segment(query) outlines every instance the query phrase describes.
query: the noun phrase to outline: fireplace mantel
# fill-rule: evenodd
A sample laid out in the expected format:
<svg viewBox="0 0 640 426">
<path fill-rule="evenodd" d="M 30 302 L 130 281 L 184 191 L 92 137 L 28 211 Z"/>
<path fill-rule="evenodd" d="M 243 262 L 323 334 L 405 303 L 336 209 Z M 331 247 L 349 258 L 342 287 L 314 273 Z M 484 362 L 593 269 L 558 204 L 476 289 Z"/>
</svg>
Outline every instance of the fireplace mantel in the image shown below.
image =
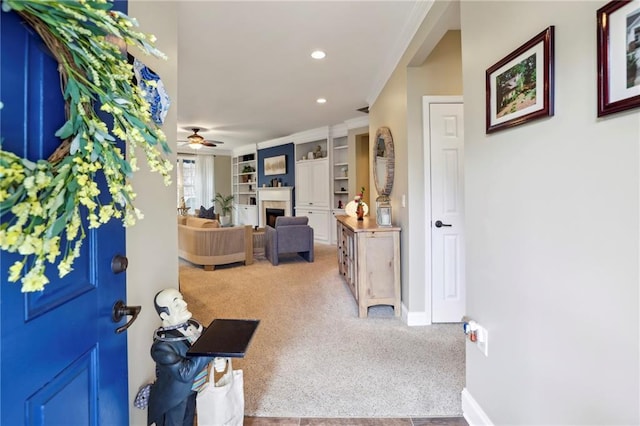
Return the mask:
<svg viewBox="0 0 640 426">
<path fill-rule="evenodd" d="M 264 227 L 266 223 L 266 217 L 265 212 L 266 208 L 282 208 L 285 212 L 285 216 L 293 216 L 293 206 L 292 193 L 294 188 L 289 186 L 290 187 L 257 187 L 259 215 L 259 226 Z"/>
</svg>

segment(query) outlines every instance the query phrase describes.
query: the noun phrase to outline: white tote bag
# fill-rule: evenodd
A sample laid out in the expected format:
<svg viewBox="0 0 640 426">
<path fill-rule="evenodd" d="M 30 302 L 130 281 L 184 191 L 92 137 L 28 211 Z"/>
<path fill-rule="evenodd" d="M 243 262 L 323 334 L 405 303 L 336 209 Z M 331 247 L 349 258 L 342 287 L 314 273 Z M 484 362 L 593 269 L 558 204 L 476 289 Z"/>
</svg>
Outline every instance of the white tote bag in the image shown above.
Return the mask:
<svg viewBox="0 0 640 426">
<path fill-rule="evenodd" d="M 223 376 L 216 382 L 214 377 L 215 371 L 214 367 L 210 368 L 210 380 L 198 394 L 196 403 L 197 413 L 197 420 L 198 426 L 237 426 L 243 424 L 244 410 L 243 370 L 232 370 L 231 358 L 229 358 L 227 364 L 227 369 Z"/>
</svg>

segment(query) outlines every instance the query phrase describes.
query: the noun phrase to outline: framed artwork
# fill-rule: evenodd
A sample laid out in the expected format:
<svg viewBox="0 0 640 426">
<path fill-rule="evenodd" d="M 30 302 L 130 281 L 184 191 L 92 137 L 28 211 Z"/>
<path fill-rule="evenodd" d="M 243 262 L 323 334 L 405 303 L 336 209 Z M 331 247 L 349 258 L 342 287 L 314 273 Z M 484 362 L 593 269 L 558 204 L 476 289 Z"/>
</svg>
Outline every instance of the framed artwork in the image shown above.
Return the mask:
<svg viewBox="0 0 640 426">
<path fill-rule="evenodd" d="M 532 120 L 544 117 L 553 116 L 554 70 L 554 26 L 550 26 L 491 67 L 486 72 L 486 133 L 490 133 L 519 125 Z"/>
<path fill-rule="evenodd" d="M 286 174 L 286 155 L 280 155 L 280 156 L 265 158 L 264 161 L 264 176 Z"/>
<path fill-rule="evenodd" d="M 598 79 L 598 117 L 634 108 L 640 105 L 640 1 L 636 0 L 611 1 L 597 11 L 597 57 Z"/>
</svg>

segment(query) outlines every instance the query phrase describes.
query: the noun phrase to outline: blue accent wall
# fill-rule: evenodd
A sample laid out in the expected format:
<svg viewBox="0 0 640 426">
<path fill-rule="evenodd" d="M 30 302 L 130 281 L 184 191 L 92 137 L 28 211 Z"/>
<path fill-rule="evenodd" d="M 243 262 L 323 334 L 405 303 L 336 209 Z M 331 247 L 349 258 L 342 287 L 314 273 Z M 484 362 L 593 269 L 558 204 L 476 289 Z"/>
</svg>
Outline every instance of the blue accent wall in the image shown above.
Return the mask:
<svg viewBox="0 0 640 426">
<path fill-rule="evenodd" d="M 294 143 L 290 143 L 282 145 L 257 150 L 257 166 L 258 186 L 261 187 L 265 185 L 268 187 L 272 186 L 271 181 L 275 178 L 280 180 L 283 186 L 295 186 L 295 156 Z M 286 156 L 286 174 L 264 176 L 264 159 L 277 156 L 284 155 Z"/>
</svg>

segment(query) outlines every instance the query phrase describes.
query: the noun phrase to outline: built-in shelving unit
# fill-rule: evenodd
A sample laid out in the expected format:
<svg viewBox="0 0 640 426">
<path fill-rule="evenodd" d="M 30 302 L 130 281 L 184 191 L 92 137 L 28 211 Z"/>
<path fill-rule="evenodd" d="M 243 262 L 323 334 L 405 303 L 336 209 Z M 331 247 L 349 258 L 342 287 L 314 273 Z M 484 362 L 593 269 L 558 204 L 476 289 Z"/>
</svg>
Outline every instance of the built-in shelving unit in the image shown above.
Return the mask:
<svg viewBox="0 0 640 426">
<path fill-rule="evenodd" d="M 328 138 L 322 139 L 313 139 L 308 142 L 296 143 L 295 151 L 296 165 L 296 191 L 295 212 L 296 216 L 305 216 L 309 218 L 309 224 L 314 230 L 314 240 L 328 242 L 330 238 L 329 221 L 330 198 L 329 175 Z"/>
<path fill-rule="evenodd" d="M 296 144 L 296 162 L 305 161 L 311 161 L 320 159 L 327 158 L 327 147 L 328 143 L 327 139 L 321 139 L 303 143 Z"/>
<path fill-rule="evenodd" d="M 332 209 L 343 209 L 346 204 L 349 200 L 349 178 L 348 155 L 348 150 L 347 137 L 345 136 L 333 138 L 332 172 L 333 180 L 332 192 L 333 190 L 332 205 Z"/>
<path fill-rule="evenodd" d="M 257 226 L 258 222 L 257 211 L 257 169 L 256 152 L 246 154 L 232 157 L 232 190 L 235 201 L 235 216 L 234 224 L 239 225 L 248 225 Z"/>
<path fill-rule="evenodd" d="M 349 164 L 349 152 L 347 131 L 346 127 L 336 126 L 332 129 L 331 150 L 330 182 L 331 196 L 331 230 L 330 244 L 337 244 L 336 216 L 345 215 L 345 206 L 350 201 L 349 192 L 350 175 Z"/>
</svg>

